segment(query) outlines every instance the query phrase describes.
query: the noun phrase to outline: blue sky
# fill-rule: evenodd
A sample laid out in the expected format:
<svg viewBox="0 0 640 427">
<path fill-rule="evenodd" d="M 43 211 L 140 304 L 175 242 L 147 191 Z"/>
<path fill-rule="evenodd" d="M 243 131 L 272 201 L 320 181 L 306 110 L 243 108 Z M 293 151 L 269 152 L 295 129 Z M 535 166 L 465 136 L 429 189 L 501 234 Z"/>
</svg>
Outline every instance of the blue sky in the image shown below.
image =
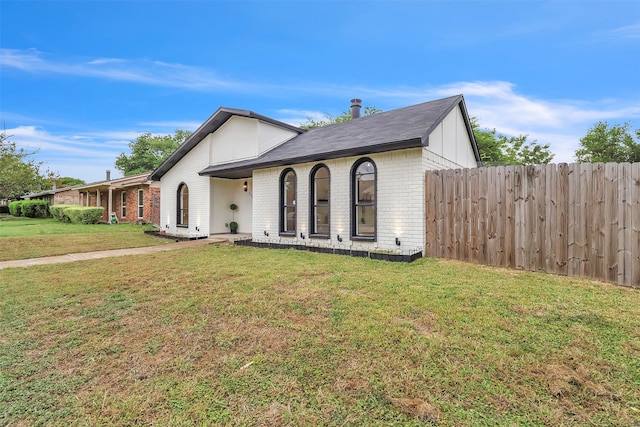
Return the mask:
<svg viewBox="0 0 640 427">
<path fill-rule="evenodd" d="M 464 95 L 470 115 L 477 117 L 481 125 L 509 135 L 530 134 L 529 139 L 551 144 L 555 162 L 571 162 L 580 138 L 600 119 L 615 123 L 630 122 L 634 129 L 640 128 L 640 1 L 336 1 L 0 1 L 0 117 L 12 139 L 24 148 L 39 150 L 36 156 L 51 170 L 89 182 L 104 179 L 106 169 L 112 169 L 112 177 L 122 176 L 114 167 L 115 158 L 141 133 L 172 134 L 176 128 L 194 130 L 220 106 L 246 109 L 293 124 L 348 110 L 350 98 L 359 97 L 364 103 L 384 111 L 460 93 Z"/>
</svg>

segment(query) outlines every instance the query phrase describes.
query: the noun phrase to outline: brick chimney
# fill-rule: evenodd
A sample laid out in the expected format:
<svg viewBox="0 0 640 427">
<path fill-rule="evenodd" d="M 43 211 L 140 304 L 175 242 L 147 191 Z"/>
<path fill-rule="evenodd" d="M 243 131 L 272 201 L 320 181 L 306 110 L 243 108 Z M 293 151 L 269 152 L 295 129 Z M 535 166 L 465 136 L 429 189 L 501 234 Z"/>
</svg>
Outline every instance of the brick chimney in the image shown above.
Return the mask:
<svg viewBox="0 0 640 427">
<path fill-rule="evenodd" d="M 362 102 L 361 99 L 352 99 L 351 102 L 351 117 L 352 119 L 359 118 L 360 116 L 360 111 Z"/>
</svg>

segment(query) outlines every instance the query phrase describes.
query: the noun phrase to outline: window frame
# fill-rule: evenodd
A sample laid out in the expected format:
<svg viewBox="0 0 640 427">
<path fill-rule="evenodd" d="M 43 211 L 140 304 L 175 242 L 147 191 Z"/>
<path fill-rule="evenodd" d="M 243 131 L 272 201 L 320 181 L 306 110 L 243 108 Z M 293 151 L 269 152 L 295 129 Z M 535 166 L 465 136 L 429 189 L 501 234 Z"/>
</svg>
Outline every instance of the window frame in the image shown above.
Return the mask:
<svg viewBox="0 0 640 427">
<path fill-rule="evenodd" d="M 140 188 L 137 193 L 137 197 L 138 207 L 137 205 L 138 218 L 140 219 L 144 218 L 144 189 Z"/>
<path fill-rule="evenodd" d="M 189 224 L 189 190 L 188 185 L 184 182 L 179 184 L 177 191 L 176 214 L 176 227 L 188 228 Z M 187 204 L 186 209 L 183 205 L 183 189 L 186 189 L 187 197 Z M 183 223 L 184 219 L 183 214 L 186 210 L 186 221 L 187 222 Z"/>
<path fill-rule="evenodd" d="M 377 167 L 374 161 L 368 157 L 363 157 L 354 162 L 351 169 L 350 176 L 350 203 L 351 201 L 350 210 L 350 229 L 351 240 L 358 241 L 368 241 L 373 242 L 377 240 L 377 198 L 377 182 L 378 180 Z M 365 163 L 370 163 L 373 167 L 373 201 L 370 203 L 359 203 L 358 198 L 357 175 L 358 168 Z M 367 206 L 373 206 L 373 231 L 372 235 L 357 234 L 358 226 L 356 223 L 358 217 L 357 212 L 357 208 Z"/>
<path fill-rule="evenodd" d="M 121 194 L 121 216 L 122 218 L 126 218 L 127 210 L 127 192 L 125 191 L 124 190 Z"/>
<path fill-rule="evenodd" d="M 311 238 L 320 238 L 329 239 L 331 234 L 331 175 L 330 170 L 327 165 L 322 163 L 314 166 L 310 172 L 309 177 L 309 234 Z M 317 173 L 323 169 L 326 170 L 327 176 L 328 177 L 320 179 L 327 179 L 328 197 L 323 203 L 319 203 L 319 199 L 317 199 L 316 190 Z M 316 211 L 318 207 L 325 207 L 327 211 L 328 219 L 327 225 L 328 229 L 326 233 L 319 233 L 317 229 L 318 228 Z"/>
<path fill-rule="evenodd" d="M 279 180 L 279 191 L 280 195 L 279 212 L 279 236 L 295 236 L 297 232 L 297 218 L 298 214 L 297 203 L 297 174 L 293 168 L 287 168 L 282 171 Z M 294 178 L 293 201 L 291 206 L 287 204 L 287 200 L 285 192 L 285 186 L 286 178 L 289 173 L 292 173 Z M 286 213 L 287 208 L 291 208 L 293 205 L 294 211 L 294 230 L 286 230 Z"/>
</svg>

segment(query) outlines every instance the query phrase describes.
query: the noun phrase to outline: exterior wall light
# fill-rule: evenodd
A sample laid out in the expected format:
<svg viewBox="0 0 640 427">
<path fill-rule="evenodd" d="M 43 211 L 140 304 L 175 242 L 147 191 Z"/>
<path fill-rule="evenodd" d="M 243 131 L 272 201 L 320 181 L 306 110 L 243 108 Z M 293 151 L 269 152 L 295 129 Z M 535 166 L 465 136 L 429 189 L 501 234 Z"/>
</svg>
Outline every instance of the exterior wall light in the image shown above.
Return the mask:
<svg viewBox="0 0 640 427">
<path fill-rule="evenodd" d="M 265 229 L 264 232 L 263 232 L 265 236 L 269 236 L 269 234 Z"/>
<path fill-rule="evenodd" d="M 337 236 L 337 240 L 338 242 L 342 242 L 343 241 L 342 237 L 338 234 Z"/>
<path fill-rule="evenodd" d="M 244 181 L 243 186 L 243 191 L 246 192 L 248 191 L 248 182 L 246 181 Z"/>
<path fill-rule="evenodd" d="M 305 239 L 305 236 L 301 231 L 300 236 L 302 239 Z"/>
<path fill-rule="evenodd" d="M 401 243 L 398 237 L 396 237 L 395 239 L 395 243 L 398 247 L 399 245 L 400 247 Z"/>
</svg>

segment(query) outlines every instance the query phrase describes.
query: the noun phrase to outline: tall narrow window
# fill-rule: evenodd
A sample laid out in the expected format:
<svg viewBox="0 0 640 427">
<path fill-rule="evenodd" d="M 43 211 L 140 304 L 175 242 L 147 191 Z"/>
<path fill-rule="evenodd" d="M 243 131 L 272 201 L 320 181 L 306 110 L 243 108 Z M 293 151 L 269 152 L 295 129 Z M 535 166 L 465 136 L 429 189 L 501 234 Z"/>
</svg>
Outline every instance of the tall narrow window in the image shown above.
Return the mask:
<svg viewBox="0 0 640 427">
<path fill-rule="evenodd" d="M 121 216 L 122 218 L 126 218 L 126 203 L 127 205 L 126 191 L 123 191 L 121 194 Z"/>
<path fill-rule="evenodd" d="M 355 163 L 352 169 L 352 211 L 351 215 L 352 221 L 352 237 L 356 239 L 371 240 L 375 240 L 376 222 L 376 168 L 374 162 L 367 158 L 364 158 Z"/>
<path fill-rule="evenodd" d="M 177 193 L 177 226 L 187 227 L 189 218 L 189 195 L 188 188 L 186 184 L 183 183 L 179 185 Z"/>
<path fill-rule="evenodd" d="M 138 218 L 143 218 L 144 210 L 144 190 L 142 189 L 138 189 Z"/>
<path fill-rule="evenodd" d="M 330 176 L 328 168 L 324 165 L 317 165 L 310 173 L 311 204 L 310 211 L 311 215 L 310 222 L 311 225 L 310 234 L 318 236 L 329 236 L 330 216 L 330 209 L 329 205 L 330 199 Z"/>
<path fill-rule="evenodd" d="M 297 178 L 293 169 L 287 169 L 281 174 L 280 183 L 280 195 L 281 207 L 280 230 L 281 234 L 295 234 L 297 222 L 296 197 L 297 189 Z"/>
</svg>

